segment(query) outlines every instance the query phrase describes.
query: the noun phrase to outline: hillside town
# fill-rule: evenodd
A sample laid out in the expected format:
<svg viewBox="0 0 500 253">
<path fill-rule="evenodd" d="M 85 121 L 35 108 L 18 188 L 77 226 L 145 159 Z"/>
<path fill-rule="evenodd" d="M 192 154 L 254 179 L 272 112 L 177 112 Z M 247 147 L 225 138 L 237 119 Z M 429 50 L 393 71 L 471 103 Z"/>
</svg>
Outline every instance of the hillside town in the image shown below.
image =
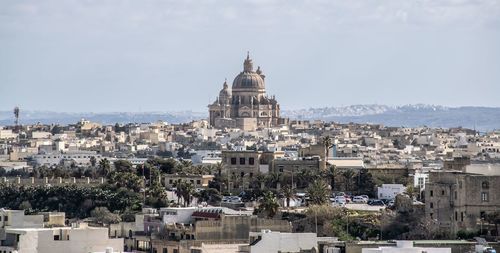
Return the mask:
<svg viewBox="0 0 500 253">
<path fill-rule="evenodd" d="M 370 252 L 381 246 L 379 253 L 386 247 L 413 247 L 417 253 L 439 248 L 435 252 L 464 252 L 481 244 L 488 250 L 498 247 L 500 215 L 500 132 L 481 133 L 470 129 L 456 128 L 449 129 L 392 127 L 370 124 L 342 124 L 331 122 L 289 120 L 282 124 L 243 131 L 237 128 L 215 128 L 206 119 L 183 124 L 169 124 L 165 122 L 104 125 L 83 120 L 70 125 L 15 125 L 2 127 L 0 131 L 0 234 L 0 252 L 60 252 L 84 252 L 80 251 L 65 251 L 64 247 L 79 247 L 88 252 Z M 478 243 L 473 238 L 485 238 L 489 243 Z M 402 242 L 411 240 L 411 246 Z"/>
<path fill-rule="evenodd" d="M 281 117 L 277 97 L 266 95 L 264 71 L 259 67 L 254 71 L 253 61 L 247 53 L 241 72 L 235 78 L 230 88 L 226 80 L 215 101 L 208 105 L 208 119 L 179 124 L 163 122 L 104 125 L 84 119 L 69 125 L 49 124 L 21 124 L 22 113 L 17 106 L 14 110 L 14 125 L 0 127 L 0 253 L 106 252 L 193 253 L 265 253 L 269 252 L 312 253 L 425 252 L 469 252 L 494 253 L 499 246 L 500 202 L 500 132 L 480 132 L 467 128 L 391 127 L 381 125 L 297 120 Z"/>
</svg>

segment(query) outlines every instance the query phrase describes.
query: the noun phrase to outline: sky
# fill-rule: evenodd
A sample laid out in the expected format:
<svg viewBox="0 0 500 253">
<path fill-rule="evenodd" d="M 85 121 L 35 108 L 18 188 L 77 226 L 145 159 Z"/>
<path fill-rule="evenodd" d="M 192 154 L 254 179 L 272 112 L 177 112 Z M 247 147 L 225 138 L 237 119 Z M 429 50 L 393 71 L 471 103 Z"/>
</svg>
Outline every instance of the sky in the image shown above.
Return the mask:
<svg viewBox="0 0 500 253">
<path fill-rule="evenodd" d="M 276 95 L 282 109 L 293 109 L 360 104 L 402 105 L 419 103 L 450 106 L 481 106 L 500 107 L 500 0 L 312 0 L 306 1 L 284 0 L 201 0 L 197 1 L 159 0 L 0 0 L 0 110 L 11 110 L 15 105 L 24 110 L 43 110 L 65 112 L 133 112 L 190 110 L 204 112 L 210 102 L 214 101 L 225 79 L 230 83 L 243 68 L 243 62 L 248 50 L 255 66 L 260 66 L 266 75 L 266 87 L 269 95 Z"/>
</svg>

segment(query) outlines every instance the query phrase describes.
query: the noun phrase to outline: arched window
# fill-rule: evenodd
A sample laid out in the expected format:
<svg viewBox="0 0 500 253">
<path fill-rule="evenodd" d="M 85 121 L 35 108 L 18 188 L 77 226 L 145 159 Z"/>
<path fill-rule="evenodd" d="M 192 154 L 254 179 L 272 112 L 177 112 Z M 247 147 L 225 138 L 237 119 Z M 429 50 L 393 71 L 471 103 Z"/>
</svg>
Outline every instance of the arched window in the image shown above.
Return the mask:
<svg viewBox="0 0 500 253">
<path fill-rule="evenodd" d="M 483 181 L 482 184 L 482 189 L 489 189 L 489 182 L 487 181 Z"/>
</svg>

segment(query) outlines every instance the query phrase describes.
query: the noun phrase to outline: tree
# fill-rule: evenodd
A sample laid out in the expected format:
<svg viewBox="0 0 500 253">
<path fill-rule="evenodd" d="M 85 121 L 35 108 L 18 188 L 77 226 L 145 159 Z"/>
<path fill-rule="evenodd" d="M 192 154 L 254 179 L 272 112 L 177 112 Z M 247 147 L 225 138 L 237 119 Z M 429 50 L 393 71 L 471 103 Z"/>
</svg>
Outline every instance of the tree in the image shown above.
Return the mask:
<svg viewBox="0 0 500 253">
<path fill-rule="evenodd" d="M 179 204 L 179 199 L 182 198 L 185 207 L 190 205 L 191 203 L 194 192 L 194 187 L 192 183 L 186 182 L 180 181 L 182 182 L 178 182 L 177 181 L 175 194 L 176 194 L 178 198 L 178 202 Z"/>
<path fill-rule="evenodd" d="M 122 187 L 132 190 L 136 192 L 139 192 L 141 188 L 143 180 L 140 177 L 133 173 L 127 172 L 120 172 L 114 171 L 109 174 L 109 179 L 108 184 L 113 185 L 119 188 Z"/>
<path fill-rule="evenodd" d="M 327 176 L 330 180 L 330 185 L 332 190 L 335 189 L 335 178 L 337 174 L 336 166 L 334 165 L 332 165 L 328 167 L 325 174 L 326 174 L 326 178 Z"/>
<path fill-rule="evenodd" d="M 411 200 L 414 200 L 415 196 L 416 198 L 417 193 L 415 187 L 412 185 L 408 185 L 405 190 L 405 193 L 409 196 Z"/>
<path fill-rule="evenodd" d="M 32 209 L 32 207 L 29 201 L 26 200 L 24 201 L 19 205 L 18 209 L 21 210 L 28 210 Z"/>
<path fill-rule="evenodd" d="M 308 187 L 307 192 L 309 196 L 309 200 L 312 204 L 321 205 L 327 203 L 329 199 L 329 195 L 330 191 L 329 192 L 328 185 L 322 180 L 316 180 Z"/>
<path fill-rule="evenodd" d="M 495 212 L 487 214 L 485 218 L 486 221 L 490 224 L 494 224 L 495 226 L 496 236 L 500 235 L 499 234 L 498 226 L 500 223 L 500 211 L 495 211 Z"/>
<path fill-rule="evenodd" d="M 281 177 L 282 177 L 280 173 L 272 172 L 267 175 L 265 180 L 266 182 L 266 186 L 269 188 L 277 188 L 277 184 L 281 181 Z"/>
<path fill-rule="evenodd" d="M 267 217 L 270 218 L 274 217 L 277 213 L 279 209 L 279 205 L 277 201 L 276 197 L 271 191 L 267 191 L 259 201 L 259 205 L 257 209 L 256 208 L 256 212 L 263 214 Z"/>
<path fill-rule="evenodd" d="M 97 162 L 96 158 L 93 156 L 91 156 L 90 159 L 91 166 L 94 167 L 96 166 Z"/>
<path fill-rule="evenodd" d="M 328 162 L 328 156 L 329 150 L 332 146 L 332 140 L 330 136 L 329 135 L 322 137 L 322 141 L 325 151 L 325 161 Z"/>
<path fill-rule="evenodd" d="M 208 188 L 208 189 L 203 190 L 196 194 L 195 195 L 197 198 L 199 203 L 201 201 L 204 202 L 217 202 L 221 200 L 222 198 L 222 197 L 217 189 L 212 188 Z"/>
<path fill-rule="evenodd" d="M 129 172 L 133 173 L 134 171 L 134 169 L 132 163 L 126 160 L 118 160 L 114 162 L 114 166 L 116 171 L 119 172 Z"/>
<path fill-rule="evenodd" d="M 111 168 L 109 160 L 106 158 L 104 158 L 99 161 L 99 167 L 101 176 L 105 176 L 105 177 L 111 172 Z"/>
<path fill-rule="evenodd" d="M 121 219 L 120 215 L 112 213 L 105 207 L 96 207 L 95 209 L 91 211 L 91 217 L 93 217 L 97 223 L 105 225 L 106 224 L 113 224 L 118 223 L 122 220 Z"/>
<path fill-rule="evenodd" d="M 351 189 L 350 185 L 351 187 L 352 180 L 355 174 L 353 170 L 352 169 L 348 169 L 342 172 L 342 176 L 344 177 L 345 187 L 345 191 L 347 192 Z"/>
<path fill-rule="evenodd" d="M 217 170 L 217 175 L 220 177 L 222 174 L 222 172 L 224 168 L 223 164 L 221 162 L 217 162 L 214 167 L 215 167 L 216 172 Z"/>
<path fill-rule="evenodd" d="M 358 179 L 356 183 L 358 194 L 363 194 L 371 196 L 375 195 L 374 194 L 375 184 L 371 173 L 365 167 L 358 172 Z"/>
<path fill-rule="evenodd" d="M 295 189 L 292 186 L 286 185 L 281 189 L 281 194 L 283 194 L 283 196 L 286 200 L 286 207 L 288 208 L 290 207 L 290 203 L 291 199 L 295 197 L 295 193 L 296 193 Z"/>
</svg>

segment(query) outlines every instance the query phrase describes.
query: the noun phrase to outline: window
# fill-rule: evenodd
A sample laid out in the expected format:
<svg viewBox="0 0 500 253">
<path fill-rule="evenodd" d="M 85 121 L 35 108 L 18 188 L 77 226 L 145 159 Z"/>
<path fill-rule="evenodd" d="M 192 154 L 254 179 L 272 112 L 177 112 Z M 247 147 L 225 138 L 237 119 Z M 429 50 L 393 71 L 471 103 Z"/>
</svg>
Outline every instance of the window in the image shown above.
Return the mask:
<svg viewBox="0 0 500 253">
<path fill-rule="evenodd" d="M 249 174 L 250 179 L 251 178 L 253 178 L 253 173 L 251 171 Z"/>
<path fill-rule="evenodd" d="M 254 165 L 255 162 L 253 157 L 249 158 L 249 165 Z"/>
<path fill-rule="evenodd" d="M 421 189 L 423 187 L 424 183 L 424 178 L 419 177 L 418 180 L 418 185 Z"/>
<path fill-rule="evenodd" d="M 489 189 L 489 182 L 487 181 L 483 181 L 481 185 L 482 187 L 482 189 Z"/>
<path fill-rule="evenodd" d="M 232 165 L 236 165 L 236 161 L 237 161 L 235 157 L 232 157 L 231 159 L 231 163 Z"/>
<path fill-rule="evenodd" d="M 278 165 L 279 171 L 279 172 L 283 172 L 284 170 L 284 166 L 280 165 L 279 167 Z"/>
<path fill-rule="evenodd" d="M 199 185 L 201 184 L 201 180 L 196 180 L 196 184 Z"/>
<path fill-rule="evenodd" d="M 173 180 L 171 178 L 169 181 L 169 184 L 172 184 L 173 182 Z"/>
<path fill-rule="evenodd" d="M 240 158 L 240 165 L 245 165 L 245 158 L 241 157 L 243 158 Z"/>
<path fill-rule="evenodd" d="M 178 249 L 173 249 L 173 253 L 178 253 Z"/>
<path fill-rule="evenodd" d="M 163 248 L 162 253 L 168 253 L 168 248 Z"/>
<path fill-rule="evenodd" d="M 4 220 L 6 223 L 9 219 L 8 220 L 9 217 L 8 216 L 4 216 Z"/>
<path fill-rule="evenodd" d="M 433 202 L 430 202 L 430 208 L 433 208 L 434 207 Z"/>
<path fill-rule="evenodd" d="M 461 212 L 461 219 L 462 223 L 464 219 L 464 214 L 465 213 Z"/>
<path fill-rule="evenodd" d="M 489 196 L 488 192 L 481 192 L 481 201 L 484 202 L 488 202 L 489 200 Z"/>
<path fill-rule="evenodd" d="M 459 220 L 458 219 L 458 213 L 456 210 L 454 216 L 455 221 Z"/>
<path fill-rule="evenodd" d="M 245 173 L 243 172 L 241 172 L 240 175 L 242 178 L 244 177 Z"/>
<path fill-rule="evenodd" d="M 60 239 L 59 235 L 54 235 L 53 237 L 55 241 L 61 240 Z"/>
<path fill-rule="evenodd" d="M 455 191 L 454 194 L 454 198 L 456 201 L 457 197 L 457 191 Z"/>
<path fill-rule="evenodd" d="M 433 190 L 430 190 L 430 196 L 433 197 Z"/>
<path fill-rule="evenodd" d="M 443 189 L 441 192 L 442 195 L 445 195 L 445 191 Z"/>
<path fill-rule="evenodd" d="M 430 218 L 433 219 L 433 213 L 430 213 Z"/>
</svg>

